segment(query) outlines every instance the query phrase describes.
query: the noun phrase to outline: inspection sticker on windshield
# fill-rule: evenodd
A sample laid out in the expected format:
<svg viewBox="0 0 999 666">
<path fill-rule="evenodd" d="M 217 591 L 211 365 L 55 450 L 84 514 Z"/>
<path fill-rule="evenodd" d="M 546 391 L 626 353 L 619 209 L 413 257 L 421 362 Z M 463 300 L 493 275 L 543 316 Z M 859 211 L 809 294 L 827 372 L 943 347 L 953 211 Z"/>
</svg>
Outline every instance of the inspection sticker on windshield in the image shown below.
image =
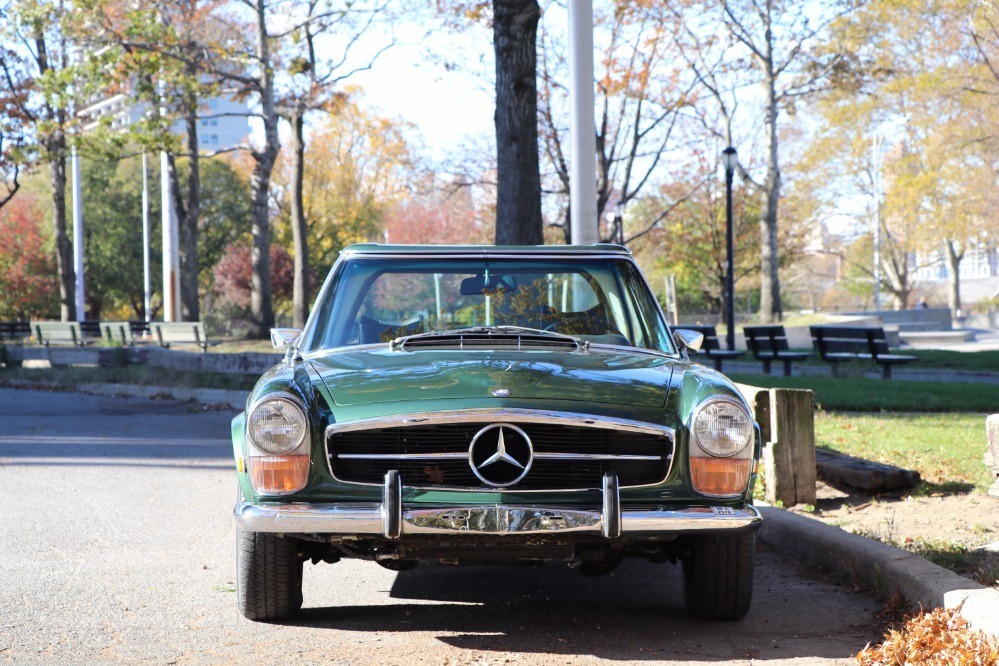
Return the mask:
<svg viewBox="0 0 999 666">
<path fill-rule="evenodd" d="M 736 515 L 734 509 L 730 507 L 711 507 L 711 511 L 716 515 L 732 516 Z"/>
</svg>

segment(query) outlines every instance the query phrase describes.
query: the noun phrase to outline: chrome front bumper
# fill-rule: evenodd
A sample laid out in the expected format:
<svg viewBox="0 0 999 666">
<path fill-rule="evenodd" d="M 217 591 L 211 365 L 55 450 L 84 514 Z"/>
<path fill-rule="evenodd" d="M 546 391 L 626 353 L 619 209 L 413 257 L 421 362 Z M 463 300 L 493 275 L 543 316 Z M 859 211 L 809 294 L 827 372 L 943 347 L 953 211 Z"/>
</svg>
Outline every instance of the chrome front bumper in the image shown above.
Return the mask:
<svg viewBox="0 0 999 666">
<path fill-rule="evenodd" d="M 242 502 L 235 507 L 235 517 L 240 527 L 246 531 L 291 534 L 321 534 L 380 537 L 392 539 L 418 535 L 496 535 L 587 534 L 609 538 L 628 536 L 643 537 L 705 531 L 755 529 L 762 522 L 761 514 L 752 506 L 741 508 L 699 506 L 628 508 L 621 508 L 616 477 L 605 475 L 601 510 L 517 505 L 487 505 L 420 508 L 402 506 L 399 474 L 387 474 L 381 504 L 364 503 L 261 505 Z"/>
</svg>

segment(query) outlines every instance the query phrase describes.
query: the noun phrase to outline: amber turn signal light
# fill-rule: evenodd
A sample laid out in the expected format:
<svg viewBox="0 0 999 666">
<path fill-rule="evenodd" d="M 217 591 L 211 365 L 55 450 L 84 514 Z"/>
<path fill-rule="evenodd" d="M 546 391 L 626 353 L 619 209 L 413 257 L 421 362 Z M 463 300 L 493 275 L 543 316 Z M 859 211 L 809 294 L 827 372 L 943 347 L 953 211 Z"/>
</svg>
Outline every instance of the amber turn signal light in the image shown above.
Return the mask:
<svg viewBox="0 0 999 666">
<path fill-rule="evenodd" d="M 742 493 L 746 488 L 751 467 L 753 460 L 749 458 L 734 458 L 694 457 L 690 459 L 692 485 L 697 492 L 707 495 L 736 495 Z"/>
<path fill-rule="evenodd" d="M 268 494 L 281 494 L 295 492 L 304 488 L 307 482 L 310 458 L 309 454 L 299 455 L 250 456 L 246 459 L 253 486 L 258 492 Z"/>
</svg>

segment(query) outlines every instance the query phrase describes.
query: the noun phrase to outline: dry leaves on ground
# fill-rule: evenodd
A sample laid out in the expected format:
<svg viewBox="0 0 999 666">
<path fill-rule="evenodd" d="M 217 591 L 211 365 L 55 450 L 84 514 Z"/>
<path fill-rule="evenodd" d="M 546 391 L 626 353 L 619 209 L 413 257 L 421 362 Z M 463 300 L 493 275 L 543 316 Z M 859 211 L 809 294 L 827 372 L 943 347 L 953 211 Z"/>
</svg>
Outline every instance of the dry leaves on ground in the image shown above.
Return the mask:
<svg viewBox="0 0 999 666">
<path fill-rule="evenodd" d="M 922 613 L 909 619 L 900 629 L 892 629 L 886 634 L 884 642 L 876 646 L 869 646 L 857 655 L 857 662 L 862 666 L 901 666 L 912 664 L 931 666 L 955 665 L 988 666 L 999 663 L 999 642 L 980 632 L 970 629 L 964 619 L 954 609 L 937 609 L 928 613 Z"/>
</svg>

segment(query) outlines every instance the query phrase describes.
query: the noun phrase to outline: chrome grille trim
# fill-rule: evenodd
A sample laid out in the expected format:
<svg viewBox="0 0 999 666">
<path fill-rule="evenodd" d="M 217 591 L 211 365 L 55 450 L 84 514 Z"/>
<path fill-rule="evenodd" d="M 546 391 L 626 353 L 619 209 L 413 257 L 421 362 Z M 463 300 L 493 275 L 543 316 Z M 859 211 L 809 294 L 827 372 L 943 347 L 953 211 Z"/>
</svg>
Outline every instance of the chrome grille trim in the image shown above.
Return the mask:
<svg viewBox="0 0 999 666">
<path fill-rule="evenodd" d="M 427 453 L 401 454 L 329 454 L 331 458 L 369 460 L 417 460 L 468 459 L 468 453 L 453 453 L 445 452 L 435 453 L 429 452 Z M 571 453 L 535 452 L 533 457 L 542 459 L 557 460 L 583 460 L 606 461 L 661 461 L 663 456 L 637 455 L 630 455 Z"/>
<path fill-rule="evenodd" d="M 675 430 L 669 427 L 625 419 L 568 412 L 524 409 L 518 408 L 487 408 L 481 409 L 425 412 L 340 422 L 329 425 L 324 432 L 327 442 L 333 434 L 352 431 L 423 425 L 440 425 L 470 423 L 494 423 L 507 422 L 548 424 L 614 430 L 664 436 L 675 442 Z"/>
<path fill-rule="evenodd" d="M 377 486 L 382 484 L 338 478 L 334 470 L 334 460 L 340 458 L 347 460 L 376 460 L 421 461 L 468 460 L 468 451 L 382 454 L 372 453 L 332 453 L 330 449 L 332 435 L 368 430 L 440 425 L 505 423 L 540 424 L 608 430 L 664 437 L 669 452 L 663 456 L 647 455 L 534 451 L 534 459 L 586 462 L 666 462 L 666 470 L 662 478 L 653 482 L 636 484 L 622 484 L 621 488 L 646 488 L 661 485 L 671 475 L 675 461 L 675 430 L 666 426 L 626 419 L 568 412 L 511 408 L 480 409 L 427 412 L 355 420 L 332 424 L 326 428 L 324 444 L 326 448 L 328 472 L 335 481 L 349 485 L 364 486 Z M 408 489 L 432 491 L 497 492 L 499 489 L 474 486 L 405 484 Z M 518 493 L 571 492 L 589 492 L 600 488 L 599 478 L 592 487 L 581 488 L 521 489 L 516 488 L 500 489 Z"/>
<path fill-rule="evenodd" d="M 455 459 L 468 460 L 468 453 L 450 453 L 446 452 L 434 453 L 427 453 L 397 454 L 330 454 L 331 458 L 367 460 L 432 460 Z"/>
</svg>

